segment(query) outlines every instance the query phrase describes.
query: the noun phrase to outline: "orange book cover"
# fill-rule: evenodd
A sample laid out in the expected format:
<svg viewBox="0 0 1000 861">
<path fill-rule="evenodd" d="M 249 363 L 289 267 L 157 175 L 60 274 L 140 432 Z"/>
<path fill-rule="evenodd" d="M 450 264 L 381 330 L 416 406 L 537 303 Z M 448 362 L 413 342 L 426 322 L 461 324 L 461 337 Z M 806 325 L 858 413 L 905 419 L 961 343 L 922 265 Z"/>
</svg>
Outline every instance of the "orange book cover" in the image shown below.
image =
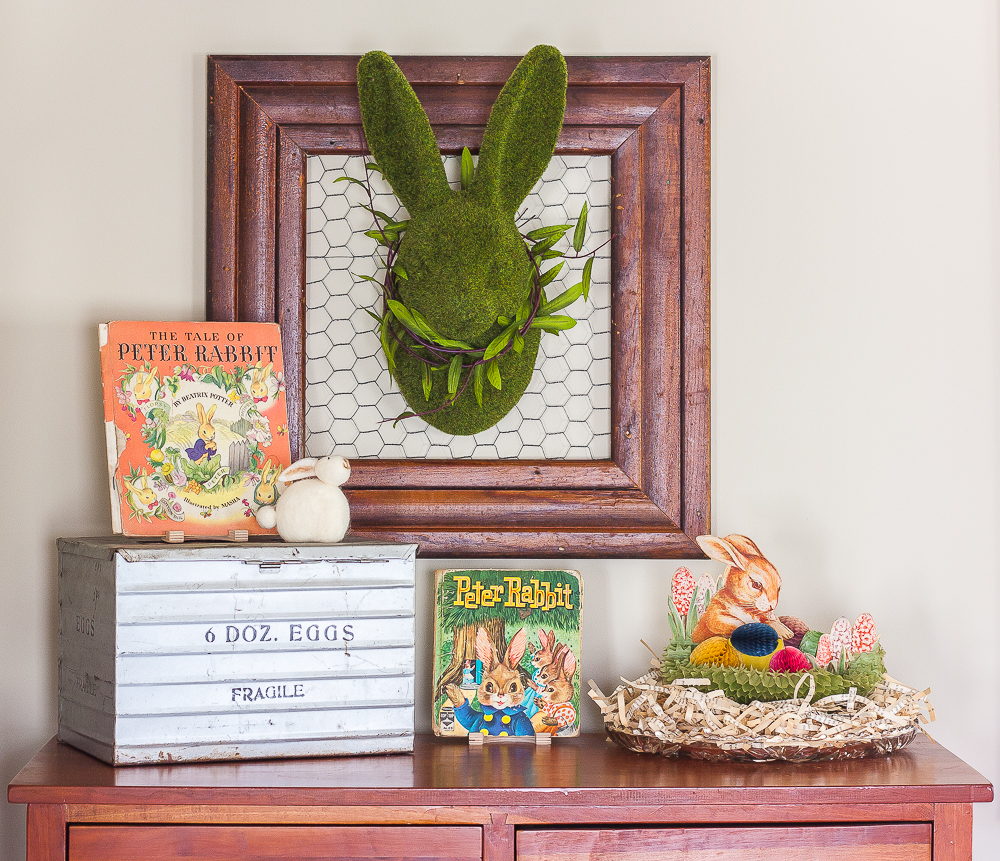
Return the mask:
<svg viewBox="0 0 1000 861">
<path fill-rule="evenodd" d="M 254 516 L 259 506 L 273 503 L 277 497 L 276 477 L 290 461 L 279 325 L 263 323 L 163 322 L 113 322 L 100 325 L 101 366 L 114 533 L 135 536 L 161 535 L 170 529 L 194 536 L 226 536 L 231 529 L 246 529 L 251 534 L 276 534 L 259 526 Z"/>
</svg>

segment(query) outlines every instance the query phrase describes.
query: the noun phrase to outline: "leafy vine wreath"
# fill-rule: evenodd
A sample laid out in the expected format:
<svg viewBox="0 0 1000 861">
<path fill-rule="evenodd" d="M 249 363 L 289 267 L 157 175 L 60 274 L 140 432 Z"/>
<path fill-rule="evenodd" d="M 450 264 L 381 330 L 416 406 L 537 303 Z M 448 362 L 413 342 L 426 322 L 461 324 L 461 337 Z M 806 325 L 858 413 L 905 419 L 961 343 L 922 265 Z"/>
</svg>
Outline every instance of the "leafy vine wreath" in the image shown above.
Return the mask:
<svg viewBox="0 0 1000 861">
<path fill-rule="evenodd" d="M 365 179 L 341 178 L 366 186 L 375 227 L 366 233 L 385 249 L 383 279 L 361 276 L 380 285 L 384 305 L 376 317 L 387 365 L 410 409 L 396 419 L 419 416 L 446 433 L 469 436 L 493 426 L 514 407 L 531 381 L 542 331 L 558 333 L 576 324 L 572 317 L 558 313 L 589 292 L 594 253 L 589 254 L 581 281 L 550 302 L 544 289 L 560 274 L 566 257 L 584 257 L 587 211 L 583 209 L 573 232 L 573 254 L 554 248 L 574 226 L 555 225 L 524 233 L 521 204 L 543 173 L 554 152 L 565 109 L 567 73 L 564 58 L 554 47 L 537 46 L 521 60 L 492 106 L 476 165 L 467 149 L 463 151 L 460 189 L 450 188 L 430 122 L 410 84 L 391 58 L 379 51 L 364 55 L 358 66 L 358 92 L 365 138 L 374 160 L 366 165 Z M 368 180 L 373 169 L 386 179 L 409 214 L 407 221 L 396 221 L 376 209 Z M 543 272 L 544 261 L 565 258 Z"/>
</svg>

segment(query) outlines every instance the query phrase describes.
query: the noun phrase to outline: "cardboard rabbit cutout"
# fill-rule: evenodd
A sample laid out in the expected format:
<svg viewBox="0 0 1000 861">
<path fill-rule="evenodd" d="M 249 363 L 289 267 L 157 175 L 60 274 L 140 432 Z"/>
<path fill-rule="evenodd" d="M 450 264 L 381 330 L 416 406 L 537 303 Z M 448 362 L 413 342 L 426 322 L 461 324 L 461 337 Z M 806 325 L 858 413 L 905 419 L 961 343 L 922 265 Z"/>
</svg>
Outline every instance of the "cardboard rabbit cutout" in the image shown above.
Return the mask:
<svg viewBox="0 0 1000 861">
<path fill-rule="evenodd" d="M 483 349 L 503 330 L 497 317 L 514 318 L 531 291 L 535 272 L 514 219 L 519 206 L 540 178 L 554 152 L 564 113 L 567 76 L 565 61 L 555 47 L 536 46 L 522 59 L 494 103 L 486 128 L 474 177 L 468 188 L 455 191 L 449 186 L 431 125 L 412 88 L 392 59 L 380 51 L 364 55 L 357 70 L 362 121 L 368 145 L 383 175 L 411 215 L 399 249 L 398 265 L 406 274 L 397 284 L 401 304 L 418 312 L 442 336 Z M 406 351 L 406 333 L 394 361 L 393 375 L 411 410 L 448 434 L 471 435 L 494 425 L 517 403 L 531 379 L 539 346 L 540 330 L 531 328 L 520 351 L 510 350 L 497 359 L 503 386 L 483 385 L 481 408 L 471 385 L 449 407 L 447 389 L 440 384 L 425 395 L 425 364 Z"/>
</svg>

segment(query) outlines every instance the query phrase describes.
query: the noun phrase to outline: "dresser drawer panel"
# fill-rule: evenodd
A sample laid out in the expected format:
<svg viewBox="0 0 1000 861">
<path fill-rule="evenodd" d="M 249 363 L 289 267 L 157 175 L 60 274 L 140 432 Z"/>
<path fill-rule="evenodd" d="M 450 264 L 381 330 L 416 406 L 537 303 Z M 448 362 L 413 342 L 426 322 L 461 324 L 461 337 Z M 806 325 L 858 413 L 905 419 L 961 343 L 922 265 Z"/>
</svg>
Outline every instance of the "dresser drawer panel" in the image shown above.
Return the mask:
<svg viewBox="0 0 1000 861">
<path fill-rule="evenodd" d="M 742 828 L 736 827 L 534 830 L 517 832 L 517 861 L 669 861 L 858 861 L 931 861 L 931 824 L 902 824 L 898 825 L 771 827 Z"/>
<path fill-rule="evenodd" d="M 370 861 L 374 858 L 395 861 L 482 861 L 482 832 L 479 827 L 365 826 L 80 826 L 69 827 L 68 861 L 164 861 L 176 859 L 194 859 L 198 861 L 322 861 Z"/>
</svg>

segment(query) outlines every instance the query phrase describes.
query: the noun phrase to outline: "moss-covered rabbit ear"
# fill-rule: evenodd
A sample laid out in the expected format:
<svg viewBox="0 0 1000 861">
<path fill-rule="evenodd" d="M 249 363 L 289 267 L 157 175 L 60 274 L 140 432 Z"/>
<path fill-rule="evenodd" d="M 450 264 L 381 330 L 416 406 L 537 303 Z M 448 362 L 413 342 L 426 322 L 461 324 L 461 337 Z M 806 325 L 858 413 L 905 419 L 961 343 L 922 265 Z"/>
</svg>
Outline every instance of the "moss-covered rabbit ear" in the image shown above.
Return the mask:
<svg viewBox="0 0 1000 861">
<path fill-rule="evenodd" d="M 492 109 L 479 153 L 479 160 L 471 192 L 475 199 L 513 214 L 541 176 L 553 155 L 565 111 L 567 77 L 566 62 L 555 47 L 540 45 L 532 49 L 520 62 L 497 98 Z"/>
<path fill-rule="evenodd" d="M 363 128 L 370 149 L 383 174 L 412 217 L 446 202 L 453 194 L 448 184 L 437 144 L 427 116 L 410 85 L 394 61 L 384 52 L 373 51 L 365 55 L 358 65 L 358 88 Z"/>
</svg>

